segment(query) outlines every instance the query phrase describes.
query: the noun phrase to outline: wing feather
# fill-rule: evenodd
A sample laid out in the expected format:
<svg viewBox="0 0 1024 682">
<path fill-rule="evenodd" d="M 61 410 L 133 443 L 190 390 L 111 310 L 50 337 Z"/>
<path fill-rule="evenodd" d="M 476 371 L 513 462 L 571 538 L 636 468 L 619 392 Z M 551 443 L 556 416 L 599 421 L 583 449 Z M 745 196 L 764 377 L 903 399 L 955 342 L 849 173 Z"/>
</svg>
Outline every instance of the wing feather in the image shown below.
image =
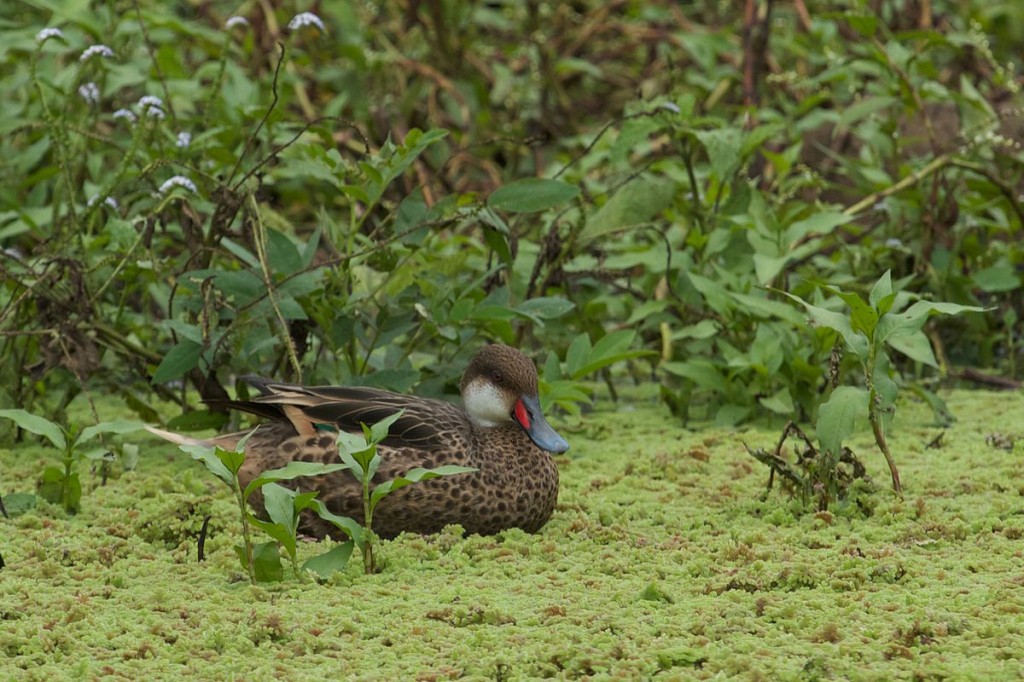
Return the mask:
<svg viewBox="0 0 1024 682">
<path fill-rule="evenodd" d="M 467 415 L 457 407 L 445 401 L 400 394 L 375 388 L 326 386 L 308 387 L 274 382 L 256 377 L 243 377 L 246 381 L 258 389 L 262 394 L 248 401 L 220 401 L 225 406 L 272 419 L 288 418 L 300 434 L 318 423 L 347 431 L 360 432 L 363 424 L 371 425 L 404 409 L 403 414 L 392 426 L 384 443 L 391 446 L 408 446 L 424 449 L 440 448 L 451 442 L 453 431 L 462 436 L 467 435 L 471 427 Z"/>
</svg>

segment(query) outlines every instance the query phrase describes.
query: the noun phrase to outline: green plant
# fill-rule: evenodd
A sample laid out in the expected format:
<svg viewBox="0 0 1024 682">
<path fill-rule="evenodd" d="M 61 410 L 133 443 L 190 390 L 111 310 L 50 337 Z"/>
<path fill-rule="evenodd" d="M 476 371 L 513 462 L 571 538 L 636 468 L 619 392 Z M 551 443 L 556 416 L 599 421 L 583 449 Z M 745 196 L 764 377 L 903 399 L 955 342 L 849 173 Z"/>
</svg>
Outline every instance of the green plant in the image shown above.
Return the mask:
<svg viewBox="0 0 1024 682">
<path fill-rule="evenodd" d="M 847 305 L 849 312 L 845 313 L 810 303 L 799 297 L 784 291 L 779 292 L 805 307 L 814 324 L 831 330 L 840 336 L 846 349 L 852 352 L 860 367 L 863 386 L 835 386 L 828 399 L 819 408 L 816 429 L 821 448 L 832 460 L 831 468 L 835 467 L 842 452 L 842 445 L 865 415 L 870 423 L 876 445 L 885 458 L 891 474 L 893 491 L 902 495 L 902 486 L 896 462 L 885 439 L 885 425 L 894 412 L 899 385 L 894 381 L 888 349 L 893 349 L 913 360 L 937 369 L 938 365 L 930 342 L 922 328 L 931 315 L 984 311 L 981 307 L 919 300 L 907 306 L 916 296 L 904 291 L 894 290 L 890 271 L 886 271 L 875 283 L 865 301 L 858 293 L 823 284 L 817 285 Z"/>
<path fill-rule="evenodd" d="M 453 465 L 445 465 L 431 469 L 417 467 L 398 477 L 372 485 L 372 481 L 381 462 L 381 458 L 377 451 L 379 444 L 387 437 L 389 428 L 404 412 L 400 411 L 370 426 L 363 424 L 363 437 L 342 431 L 337 438 L 340 457 L 362 486 L 362 496 L 363 515 L 362 532 L 353 538 L 362 554 L 365 574 L 375 573 L 377 567 L 374 549 L 375 537 L 372 527 L 373 513 L 379 502 L 391 493 L 411 484 L 444 476 L 475 472 L 475 468 Z M 323 515 L 321 504 L 317 509 L 322 518 L 338 525 L 336 515 Z"/>
<path fill-rule="evenodd" d="M 242 529 L 242 545 L 236 547 L 240 561 L 252 583 L 281 580 L 283 576 L 279 546 L 286 547 L 295 575 L 301 577 L 297 561 L 297 533 L 299 513 L 313 504 L 317 492 L 297 493 L 277 485 L 276 482 L 307 476 L 318 476 L 348 468 L 347 464 L 324 464 L 294 461 L 281 468 L 263 472 L 242 488 L 237 474 L 245 461 L 244 445 L 251 433 L 239 441 L 234 450 L 195 444 L 180 445 L 180 449 L 199 461 L 231 490 L 237 506 Z M 260 488 L 264 489 L 265 506 L 270 517 L 269 521 L 258 518 L 250 511 L 248 505 L 249 497 Z M 273 538 L 271 542 L 254 544 L 250 526 L 255 525 Z M 320 564 L 312 559 L 314 568 Z"/>
<path fill-rule="evenodd" d="M 293 461 L 281 468 L 262 472 L 242 489 L 238 474 L 245 460 L 244 446 L 251 433 L 241 439 L 233 450 L 198 444 L 179 445 L 180 449 L 201 462 L 231 490 L 237 505 L 242 529 L 242 544 L 235 549 L 252 583 L 282 580 L 283 570 L 279 548 L 284 548 L 296 577 L 308 570 L 324 577 L 344 568 L 355 546 L 362 552 L 365 573 L 376 571 L 372 525 L 373 511 L 381 500 L 392 492 L 408 485 L 438 477 L 476 471 L 467 467 L 448 465 L 431 469 L 415 468 L 396 478 L 370 486 L 381 461 L 376 446 L 387 437 L 389 426 L 402 415 L 398 413 L 369 427 L 364 425 L 363 437 L 341 431 L 337 437 L 341 462 L 329 464 Z M 345 470 L 351 471 L 362 486 L 363 523 L 332 513 L 317 497 L 319 491 L 300 492 L 281 486 L 276 482 L 305 477 L 315 477 Z M 304 562 L 300 570 L 297 554 L 298 532 L 300 513 L 310 509 L 343 532 L 350 539 Z M 262 489 L 267 518 L 261 518 L 249 510 L 249 498 L 257 489 Z M 254 525 L 272 538 L 271 542 L 253 543 L 251 530 Z"/>
<path fill-rule="evenodd" d="M 764 288 L 802 278 L 863 287 L 864 265 L 922 275 L 916 286 L 936 300 L 997 307 L 1001 315 L 951 319 L 931 331 L 952 365 L 1005 368 L 1016 379 L 1021 370 L 1018 312 L 1024 304 L 1020 149 L 1019 8 L 941 1 L 903 12 L 865 0 L 851 0 L 833 13 L 775 3 L 766 26 L 714 5 L 658 3 L 609 13 L 603 3 L 486 5 L 454 0 L 444 6 L 324 5 L 324 17 L 290 28 L 287 7 L 245 4 L 246 20 L 216 2 L 199 15 L 171 3 L 81 12 L 50 2 L 0 8 L 2 118 L 0 181 L 0 397 L 32 411 L 44 395 L 52 419 L 85 387 L 117 394 L 146 421 L 155 421 L 153 394 L 187 405 L 187 386 L 210 398 L 224 397 L 223 377 L 250 371 L 319 383 L 369 384 L 431 395 L 453 394 L 465 348 L 482 338 L 543 347 L 562 359 L 582 333 L 594 342 L 625 329 L 636 331 L 635 348 L 656 352 L 662 396 L 680 418 L 731 422 L 815 417 L 827 343 L 805 343 Z M 553 398 L 568 408 L 583 396 L 565 361 L 547 377 Z M 645 378 L 645 361 L 603 371 L 608 386 L 612 372 Z"/>
<path fill-rule="evenodd" d="M 653 351 L 631 348 L 636 335 L 636 331 L 627 329 L 610 332 L 592 345 L 589 334 L 579 334 L 572 342 L 566 352 L 564 364 L 553 351 L 547 355 L 540 384 L 541 401 L 544 412 L 554 404 L 573 415 L 580 415 L 580 403 L 591 403 L 588 384 L 582 379 L 616 363 L 630 359 L 654 355 Z M 612 395 L 616 396 L 614 386 L 609 379 L 608 386 Z"/>
<path fill-rule="evenodd" d="M 143 424 L 125 420 L 106 421 L 79 429 L 75 427 L 68 428 L 22 409 L 0 409 L 0 417 L 9 419 L 24 430 L 44 437 L 61 452 L 61 467 L 49 466 L 44 469 L 38 488 L 39 495 L 51 503 L 59 504 L 69 513 L 77 513 L 81 507 L 82 486 L 80 477 L 74 466 L 81 459 L 105 462 L 109 457 L 110 449 L 102 446 L 82 452 L 82 447 L 90 441 L 105 434 L 125 434 L 141 429 Z"/>
</svg>

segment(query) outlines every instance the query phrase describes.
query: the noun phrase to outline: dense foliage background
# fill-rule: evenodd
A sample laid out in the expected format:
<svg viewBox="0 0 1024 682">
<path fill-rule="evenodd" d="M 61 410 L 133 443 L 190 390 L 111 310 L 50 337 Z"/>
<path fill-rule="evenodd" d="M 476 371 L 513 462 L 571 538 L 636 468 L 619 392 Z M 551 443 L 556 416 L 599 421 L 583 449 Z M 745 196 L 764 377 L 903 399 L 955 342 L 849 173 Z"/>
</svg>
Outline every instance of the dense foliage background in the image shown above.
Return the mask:
<svg viewBox="0 0 1024 682">
<path fill-rule="evenodd" d="M 435 394 L 453 391 L 463 362 L 485 338 L 520 345 L 541 360 L 545 399 L 572 410 L 587 399 L 595 372 L 661 382 L 663 397 L 681 417 L 732 423 L 762 416 L 814 417 L 837 336 L 817 328 L 777 288 L 821 303 L 815 281 L 865 293 L 889 269 L 896 289 L 939 300 L 990 307 L 988 313 L 933 319 L 925 329 L 940 368 L 909 347 L 892 374 L 920 391 L 937 377 L 993 366 L 1003 379 L 1021 378 L 1024 170 L 1021 57 L 1024 52 L 1024 5 L 1016 0 L 961 1 L 537 2 L 264 3 L 39 0 L 0 8 L 0 403 L 53 415 L 81 391 L 120 395 L 143 419 L 154 420 L 153 394 L 183 402 L 189 385 L 206 397 L 220 397 L 238 374 L 255 373 L 308 382 L 365 383 Z M 847 357 L 840 367 L 855 382 L 858 366 Z"/>
</svg>

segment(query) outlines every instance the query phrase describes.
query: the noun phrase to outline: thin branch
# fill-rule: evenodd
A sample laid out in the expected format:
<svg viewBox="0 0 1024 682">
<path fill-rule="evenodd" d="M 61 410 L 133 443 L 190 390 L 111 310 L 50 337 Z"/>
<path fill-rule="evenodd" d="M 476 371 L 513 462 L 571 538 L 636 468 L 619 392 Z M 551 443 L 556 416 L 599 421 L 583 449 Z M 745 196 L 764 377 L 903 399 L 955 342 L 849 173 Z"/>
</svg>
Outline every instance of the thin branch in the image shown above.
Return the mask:
<svg viewBox="0 0 1024 682">
<path fill-rule="evenodd" d="M 927 165 L 902 179 L 896 183 L 882 190 L 872 193 L 861 200 L 845 208 L 842 213 L 846 215 L 854 216 L 871 207 L 883 199 L 896 194 L 916 184 L 925 178 L 954 163 L 954 157 L 950 154 L 945 154 L 934 159 Z"/>
<path fill-rule="evenodd" d="M 266 233 L 259 210 L 259 207 L 253 195 L 249 194 L 249 201 L 253 226 L 253 238 L 265 285 L 268 298 L 281 325 L 281 329 L 289 359 L 296 374 L 296 380 L 301 382 L 302 372 L 294 342 L 290 333 L 287 321 L 283 314 L 275 293 L 275 287 L 269 265 L 266 248 Z"/>
<path fill-rule="evenodd" d="M 245 145 L 238 157 L 235 164 L 227 178 L 226 184 L 230 185 L 232 180 L 238 171 L 245 156 L 254 145 L 255 141 L 263 127 L 269 118 L 279 101 L 278 88 L 279 76 L 281 68 L 285 58 L 285 49 L 283 44 L 278 43 L 280 52 L 278 61 L 275 68 L 274 76 L 272 82 L 272 100 L 259 123 L 247 140 Z M 237 189 L 238 185 L 234 187 Z"/>
</svg>

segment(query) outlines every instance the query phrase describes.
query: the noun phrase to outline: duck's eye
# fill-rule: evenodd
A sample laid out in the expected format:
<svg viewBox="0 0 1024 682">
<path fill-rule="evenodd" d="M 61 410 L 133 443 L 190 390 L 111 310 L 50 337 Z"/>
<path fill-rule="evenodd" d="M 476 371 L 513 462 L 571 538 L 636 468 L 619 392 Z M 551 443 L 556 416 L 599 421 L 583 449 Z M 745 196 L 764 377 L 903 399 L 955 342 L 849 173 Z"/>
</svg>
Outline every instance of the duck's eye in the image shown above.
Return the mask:
<svg viewBox="0 0 1024 682">
<path fill-rule="evenodd" d="M 492 381 L 496 384 L 500 385 L 503 381 L 503 375 L 498 371 L 494 371 L 492 374 Z"/>
</svg>

